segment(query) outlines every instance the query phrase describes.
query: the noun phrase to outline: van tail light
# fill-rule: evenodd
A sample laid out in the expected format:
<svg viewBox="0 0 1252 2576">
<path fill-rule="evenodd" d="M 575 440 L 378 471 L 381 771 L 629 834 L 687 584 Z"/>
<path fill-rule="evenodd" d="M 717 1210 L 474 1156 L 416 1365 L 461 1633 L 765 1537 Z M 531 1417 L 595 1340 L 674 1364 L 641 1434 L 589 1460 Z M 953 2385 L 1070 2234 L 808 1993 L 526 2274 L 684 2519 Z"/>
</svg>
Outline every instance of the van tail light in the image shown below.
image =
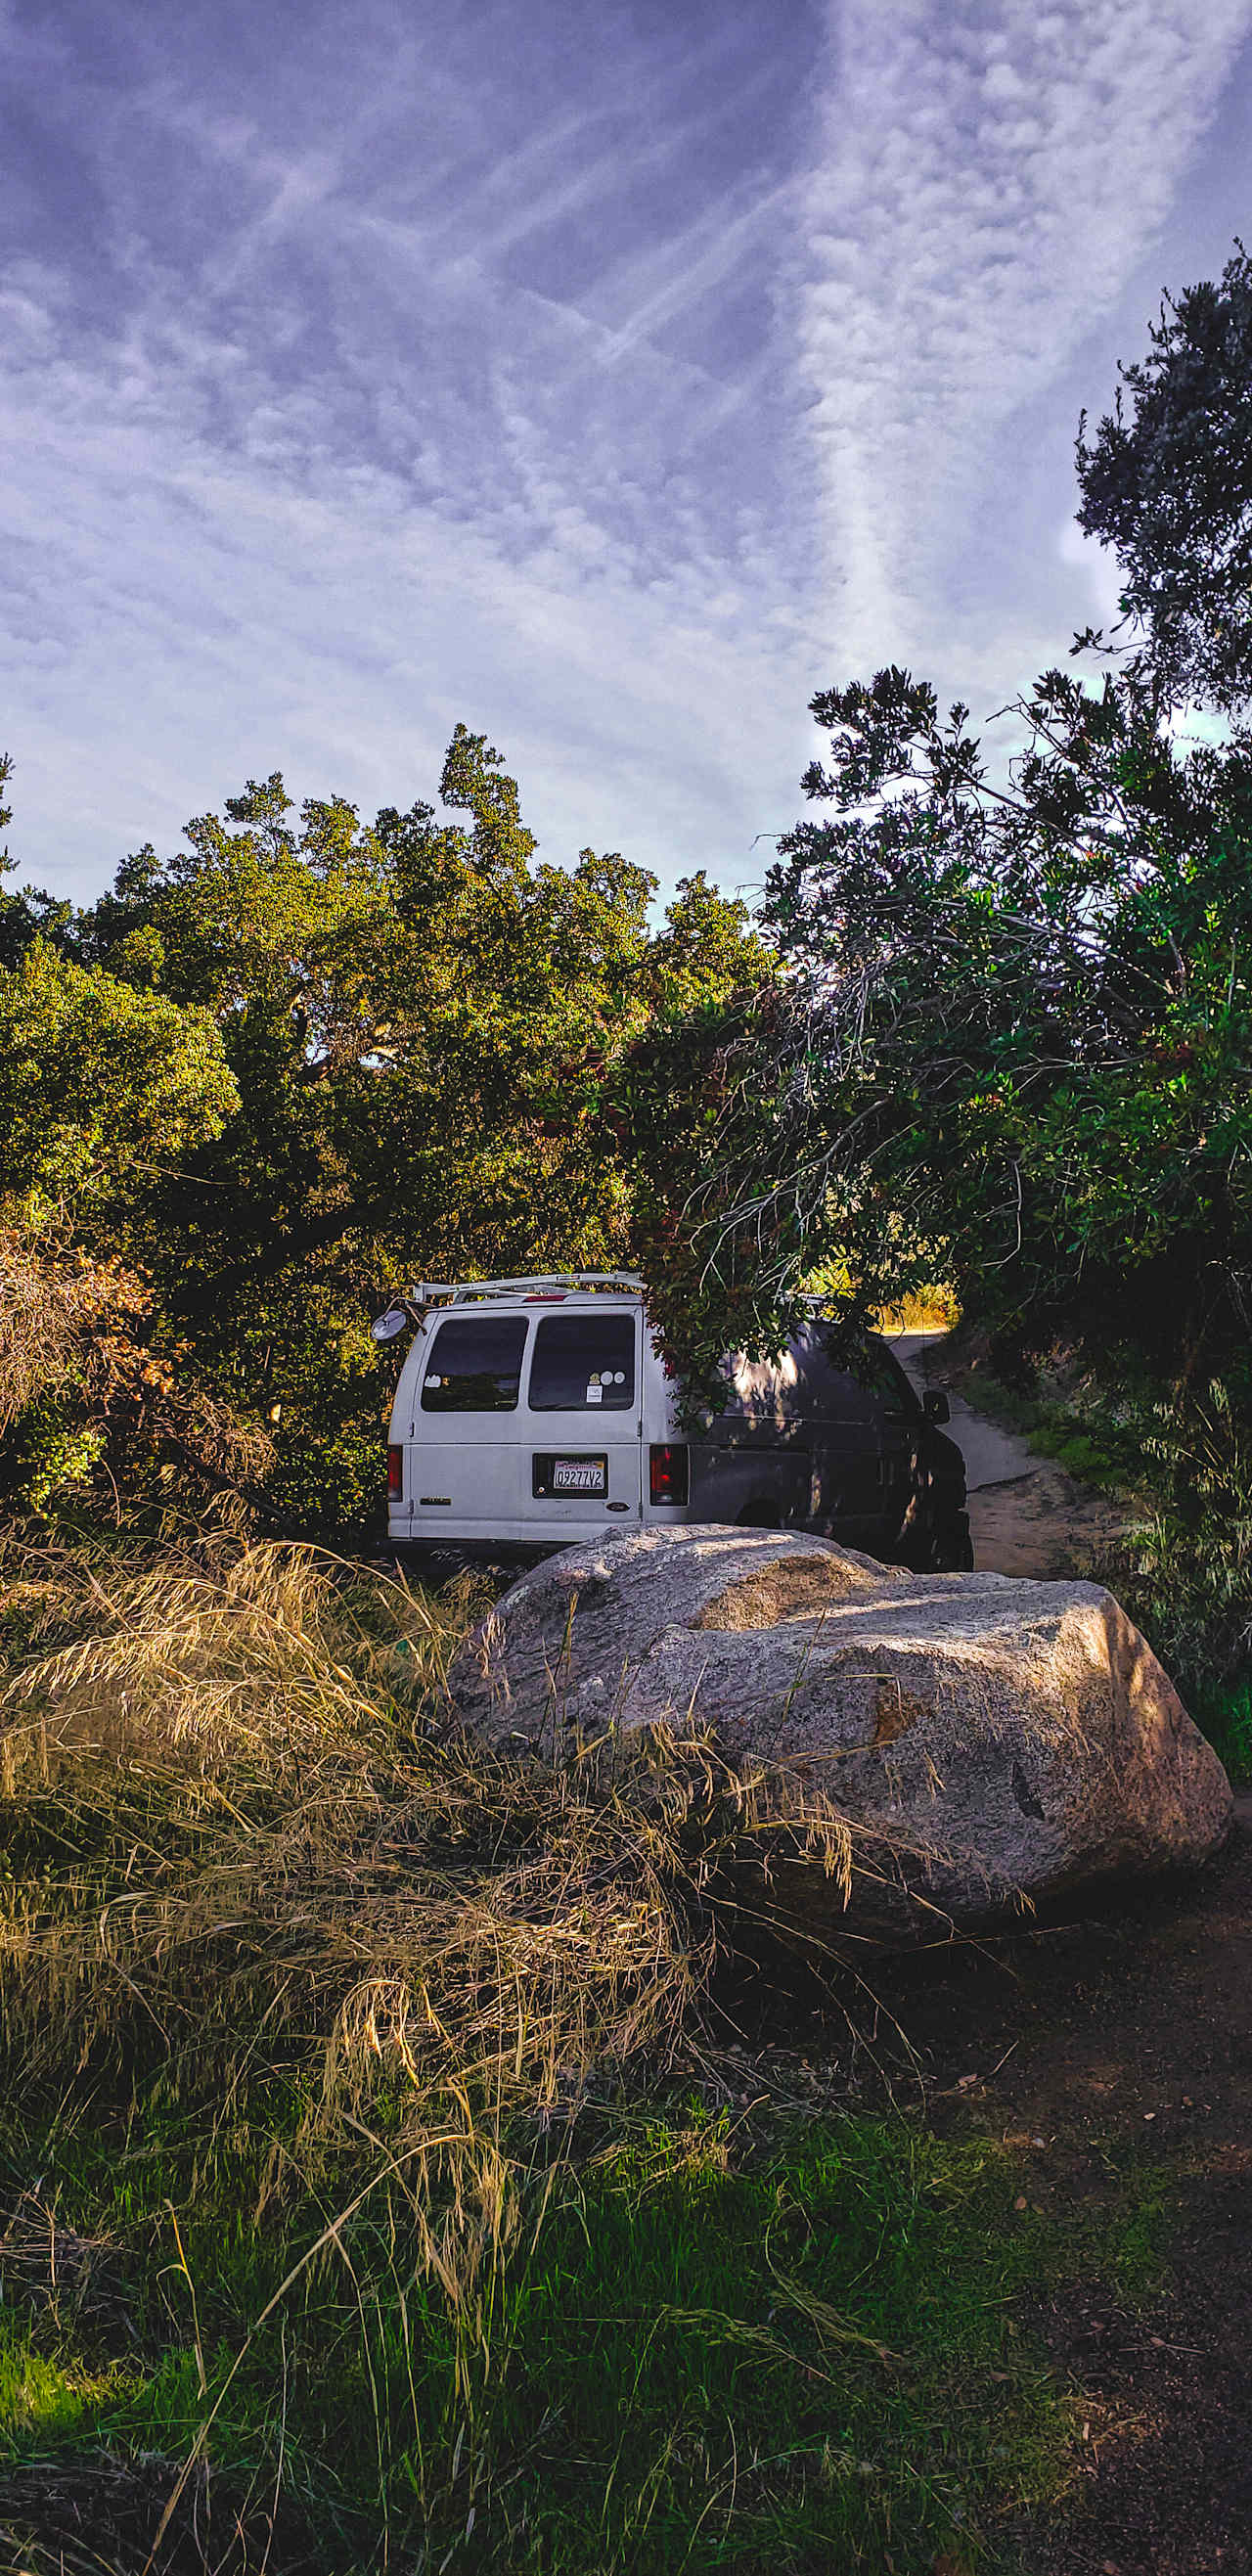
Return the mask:
<svg viewBox="0 0 1252 2576">
<path fill-rule="evenodd" d="M 655 1504 L 687 1505 L 689 1497 L 689 1450 L 686 1444 L 653 1444 L 650 1448 L 650 1499 Z"/>
<path fill-rule="evenodd" d="M 387 1453 L 387 1489 L 389 1501 L 401 1498 L 403 1490 L 403 1447 L 398 1445 L 389 1445 Z"/>
</svg>

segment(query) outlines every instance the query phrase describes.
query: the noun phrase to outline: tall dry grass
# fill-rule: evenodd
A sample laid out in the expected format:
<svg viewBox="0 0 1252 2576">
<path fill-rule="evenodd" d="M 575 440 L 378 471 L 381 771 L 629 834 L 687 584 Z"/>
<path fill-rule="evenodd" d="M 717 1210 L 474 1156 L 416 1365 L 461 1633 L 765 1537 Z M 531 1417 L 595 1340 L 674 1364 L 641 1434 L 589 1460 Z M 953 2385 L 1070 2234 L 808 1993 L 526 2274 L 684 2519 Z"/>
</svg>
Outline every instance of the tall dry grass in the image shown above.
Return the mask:
<svg viewBox="0 0 1252 2576">
<path fill-rule="evenodd" d="M 0 1695 L 0 1798 L 12 1871 L 0 1894 L 0 2009 L 4 2036 L 37 2078 L 129 2051 L 174 2090 L 226 2102 L 267 2066 L 306 2088 L 309 2127 L 331 2129 L 380 2094 L 403 2096 L 409 2127 L 445 2126 L 450 2099 L 475 2118 L 525 2100 L 544 2114 L 582 2094 L 593 2071 L 671 2052 L 701 1980 L 709 1935 L 692 1929 L 697 1877 L 682 1849 L 683 1796 L 633 1795 L 628 1766 L 611 1782 L 575 1761 L 561 1769 L 496 1759 L 462 1735 L 447 1701 L 447 1666 L 476 1606 L 470 1586 L 437 1598 L 301 1548 L 257 1544 L 175 1562 L 61 1566 L 36 1550 L 9 1551 L 9 1598 L 26 1600 L 27 1652 Z"/>
<path fill-rule="evenodd" d="M 0 1572 L 25 1645 L 0 1694 L 0 1822 L 11 1868 L 0 1884 L 0 2036 L 36 2082 L 121 2058 L 176 2099 L 198 2098 L 224 2114 L 267 2072 L 302 2092 L 305 2140 L 340 2135 L 380 2100 L 409 2144 L 456 2116 L 474 2137 L 525 2109 L 548 2127 L 601 2080 L 647 2080 L 675 2062 L 685 2036 L 708 2039 L 704 2005 L 719 1941 L 788 1932 L 771 1898 L 771 1868 L 799 1857 L 860 1907 L 845 1965 L 874 1938 L 875 1901 L 897 1908 L 903 1866 L 921 1912 L 931 1845 L 910 1830 L 853 1823 L 809 1763 L 727 1761 L 697 1719 L 578 1743 L 550 1759 L 494 1752 L 459 1726 L 449 1690 L 449 1665 L 486 1598 L 469 1581 L 437 1597 L 305 1547 L 222 1540 L 181 1557 L 126 1563 L 113 1554 L 0 1545 Z"/>
<path fill-rule="evenodd" d="M 497 1760 L 462 1734 L 447 1698 L 448 1663 L 480 1604 L 470 1583 L 438 1598 L 301 1547 L 224 1543 L 160 1563 L 40 1549 L 10 1537 L 0 1568 L 17 1657 L 0 1694 L 0 2042 L 28 2100 L 161 2105 L 202 2160 L 276 2121 L 257 2213 L 330 2205 L 328 2221 L 311 2239 L 300 2217 L 290 2271 L 251 2325 L 200 2425 L 165 2510 L 176 2516 L 207 2460 L 216 2419 L 256 2341 L 319 2265 L 340 2260 L 361 2217 L 406 2241 L 444 2306 L 452 2334 L 460 2434 L 420 2468 L 420 2510 L 438 2519 L 477 2468 L 504 2348 L 505 2281 L 524 2263 L 589 2093 L 639 2083 L 671 2063 L 703 1993 L 714 1937 L 699 1917 L 699 1868 L 682 1847 L 691 1785 L 601 1769 Z"/>
</svg>

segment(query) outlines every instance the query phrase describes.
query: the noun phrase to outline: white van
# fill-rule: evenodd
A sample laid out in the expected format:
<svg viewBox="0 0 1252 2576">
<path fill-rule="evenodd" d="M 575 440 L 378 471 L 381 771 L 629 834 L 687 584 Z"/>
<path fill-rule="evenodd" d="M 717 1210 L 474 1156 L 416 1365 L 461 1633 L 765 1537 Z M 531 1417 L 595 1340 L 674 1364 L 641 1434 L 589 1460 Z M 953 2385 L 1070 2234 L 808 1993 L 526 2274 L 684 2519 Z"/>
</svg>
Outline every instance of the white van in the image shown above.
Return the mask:
<svg viewBox="0 0 1252 2576">
<path fill-rule="evenodd" d="M 961 1453 L 937 1428 L 949 1413 L 942 1393 L 919 1398 L 883 1341 L 867 1333 L 852 1355 L 834 1349 L 818 1308 L 777 1364 L 728 1361 L 728 1408 L 693 1431 L 678 1426 L 675 1383 L 668 1377 L 646 1318 L 642 1280 L 632 1274 L 580 1274 L 418 1285 L 374 1324 L 379 1340 L 416 1327 L 399 1376 L 388 1434 L 389 1542 L 402 1554 L 453 1543 L 461 1552 L 549 1551 L 588 1536 L 696 1522 L 813 1530 L 871 1554 L 933 1571 L 972 1565 Z"/>
</svg>

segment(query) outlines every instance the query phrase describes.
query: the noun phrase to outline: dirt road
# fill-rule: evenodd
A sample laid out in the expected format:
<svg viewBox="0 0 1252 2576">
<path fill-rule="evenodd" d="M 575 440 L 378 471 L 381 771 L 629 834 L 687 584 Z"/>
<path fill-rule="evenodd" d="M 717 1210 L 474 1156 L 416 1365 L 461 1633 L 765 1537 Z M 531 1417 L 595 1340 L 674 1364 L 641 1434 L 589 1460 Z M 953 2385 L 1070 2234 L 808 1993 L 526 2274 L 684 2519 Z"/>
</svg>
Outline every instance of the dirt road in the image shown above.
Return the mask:
<svg viewBox="0 0 1252 2576">
<path fill-rule="evenodd" d="M 1073 2484 L 1062 2508 L 1024 2519 L 1011 2537 L 1007 2556 L 1031 2576 L 1252 2576 L 1252 2451 L 1245 2414 L 1252 2348 L 1252 1793 L 1241 1794 L 1228 1849 L 1190 1888 L 1161 1884 L 1037 1936 L 960 1948 L 924 1994 L 902 1969 L 896 2004 L 927 2069 L 932 2117 L 958 2124 L 993 2118 L 1038 2144 L 1033 2190 L 1040 2204 L 1099 2202 L 1111 2161 L 1152 2151 L 1162 2173 L 1170 2285 L 1150 2312 L 1123 2305 L 1103 2281 L 1041 2306 L 1031 2324 L 1077 2402 Z M 965 1455 L 976 1567 L 1047 1579 L 1081 1570 L 1090 1550 L 1118 1530 L 1119 1511 L 975 1410 L 949 1387 L 952 1434 Z M 947 1336 L 913 1332 L 892 1342 L 917 1389 L 947 1385 Z"/>
<path fill-rule="evenodd" d="M 891 1346 L 919 1392 L 932 1385 L 948 1390 L 951 1407 L 950 1433 L 965 1457 L 976 1569 L 1050 1580 L 1079 1570 L 1091 1553 L 1116 1535 L 1124 1517 L 1115 1505 L 1032 1452 L 1024 1439 L 975 1411 L 949 1384 L 948 1336 L 940 1332 L 914 1332 L 893 1336 Z"/>
<path fill-rule="evenodd" d="M 1134 1889 L 1039 1932 L 957 1946 L 925 1980 L 905 1961 L 878 1981 L 884 1999 L 905 2025 L 925 2071 L 928 2114 L 937 2126 L 1029 2142 L 1029 2200 L 1043 2210 L 1098 2213 L 1119 2175 L 1149 2163 L 1160 2189 L 1159 2247 L 1168 2268 L 1160 2295 L 1144 2303 L 1119 2297 L 1115 2282 L 1099 2273 L 1029 2303 L 1021 2321 L 1074 2401 L 1072 2476 L 1062 2503 L 1019 2519 L 992 2559 L 1016 2576 L 1252 2576 L 1252 2457 L 1246 2395 L 1252 2375 L 1252 1795 L 1242 1795 L 1228 1847 L 1195 1881 Z"/>
</svg>

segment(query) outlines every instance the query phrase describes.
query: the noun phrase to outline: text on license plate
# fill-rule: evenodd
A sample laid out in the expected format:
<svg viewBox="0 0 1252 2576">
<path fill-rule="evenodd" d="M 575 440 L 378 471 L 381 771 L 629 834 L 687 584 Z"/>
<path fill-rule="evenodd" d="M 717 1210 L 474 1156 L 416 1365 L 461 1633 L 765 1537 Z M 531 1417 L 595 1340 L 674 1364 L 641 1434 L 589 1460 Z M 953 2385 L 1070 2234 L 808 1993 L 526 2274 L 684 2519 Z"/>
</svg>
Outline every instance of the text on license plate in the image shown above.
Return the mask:
<svg viewBox="0 0 1252 2576">
<path fill-rule="evenodd" d="M 606 1490 L 605 1462 L 601 1459 L 584 1460 L 555 1458 L 553 1462 L 552 1475 L 554 1492 L 599 1494 Z"/>
</svg>

